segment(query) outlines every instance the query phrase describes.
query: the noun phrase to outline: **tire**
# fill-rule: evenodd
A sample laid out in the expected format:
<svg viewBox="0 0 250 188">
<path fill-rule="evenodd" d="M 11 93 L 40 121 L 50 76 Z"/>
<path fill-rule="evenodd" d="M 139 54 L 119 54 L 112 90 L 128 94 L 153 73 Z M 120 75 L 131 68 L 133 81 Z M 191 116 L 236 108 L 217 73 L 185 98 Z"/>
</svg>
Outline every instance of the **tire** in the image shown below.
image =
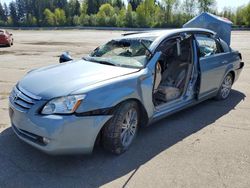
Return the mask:
<svg viewBox="0 0 250 188">
<path fill-rule="evenodd" d="M 128 150 L 135 138 L 138 130 L 139 120 L 139 112 L 137 103 L 132 101 L 133 102 L 126 102 L 119 105 L 115 111 L 114 117 L 106 124 L 102 131 L 102 142 L 104 149 L 118 155 L 123 153 Z"/>
<path fill-rule="evenodd" d="M 11 43 L 9 43 L 8 42 L 7 47 L 11 47 Z"/>
<path fill-rule="evenodd" d="M 214 98 L 217 100 L 224 100 L 228 98 L 230 94 L 233 83 L 233 76 L 230 72 L 224 79 L 219 91 L 218 92 L 217 96 Z"/>
</svg>

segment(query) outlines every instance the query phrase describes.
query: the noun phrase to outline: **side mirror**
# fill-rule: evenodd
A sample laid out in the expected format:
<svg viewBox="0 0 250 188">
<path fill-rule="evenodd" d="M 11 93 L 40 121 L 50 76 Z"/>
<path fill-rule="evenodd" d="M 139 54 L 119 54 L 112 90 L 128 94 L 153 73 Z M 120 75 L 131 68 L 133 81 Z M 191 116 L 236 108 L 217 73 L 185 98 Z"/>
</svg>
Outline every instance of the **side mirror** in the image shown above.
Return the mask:
<svg viewBox="0 0 250 188">
<path fill-rule="evenodd" d="M 73 59 L 70 55 L 69 52 L 65 52 L 60 56 L 59 61 L 60 63 L 64 63 L 70 61 L 74 60 Z"/>
</svg>

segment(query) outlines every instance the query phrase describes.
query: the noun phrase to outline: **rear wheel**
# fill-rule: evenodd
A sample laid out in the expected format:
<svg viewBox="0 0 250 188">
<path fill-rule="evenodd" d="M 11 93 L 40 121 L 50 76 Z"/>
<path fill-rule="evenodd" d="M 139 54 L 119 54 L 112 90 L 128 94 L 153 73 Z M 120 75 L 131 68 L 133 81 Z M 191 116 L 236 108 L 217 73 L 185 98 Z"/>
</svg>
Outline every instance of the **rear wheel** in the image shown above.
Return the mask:
<svg viewBox="0 0 250 188">
<path fill-rule="evenodd" d="M 113 117 L 104 128 L 102 132 L 102 142 L 105 149 L 115 154 L 120 154 L 126 151 L 131 145 L 136 136 L 138 128 L 139 116 L 139 112 L 138 107 L 136 102 L 128 102 L 121 104 L 117 109 Z"/>
<path fill-rule="evenodd" d="M 218 93 L 216 97 L 217 100 L 223 100 L 227 99 L 231 91 L 231 90 L 233 83 L 233 76 L 230 72 L 224 79 L 224 80 Z"/>
</svg>

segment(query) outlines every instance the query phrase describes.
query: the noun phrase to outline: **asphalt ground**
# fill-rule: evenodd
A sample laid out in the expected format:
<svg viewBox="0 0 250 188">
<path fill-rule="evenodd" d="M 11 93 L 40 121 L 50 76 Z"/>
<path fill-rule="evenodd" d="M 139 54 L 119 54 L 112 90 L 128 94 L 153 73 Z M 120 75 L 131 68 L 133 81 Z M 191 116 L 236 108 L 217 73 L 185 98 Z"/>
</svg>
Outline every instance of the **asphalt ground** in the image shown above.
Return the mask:
<svg viewBox="0 0 250 188">
<path fill-rule="evenodd" d="M 121 36 L 122 32 L 116 31 L 84 31 L 80 30 L 54 31 L 11 31 L 14 35 L 14 46 L 10 48 L 0 48 L 0 187 L 61 187 L 165 187 L 188 187 L 192 188 L 209 187 L 223 187 L 250 188 L 250 64 L 250 31 L 232 32 L 232 47 L 240 51 L 246 64 L 240 78 L 234 86 L 230 98 L 224 101 L 209 100 L 198 105 L 173 115 L 154 124 L 150 128 L 141 129 L 135 142 L 129 151 L 120 156 L 115 156 L 98 147 L 94 151 L 92 155 L 86 156 L 51 156 L 44 154 L 19 140 L 14 134 L 10 127 L 10 122 L 8 116 L 8 96 L 11 89 L 29 70 L 40 67 L 58 63 L 58 56 L 64 51 L 69 51 L 75 59 L 80 58 L 110 39 Z"/>
</svg>

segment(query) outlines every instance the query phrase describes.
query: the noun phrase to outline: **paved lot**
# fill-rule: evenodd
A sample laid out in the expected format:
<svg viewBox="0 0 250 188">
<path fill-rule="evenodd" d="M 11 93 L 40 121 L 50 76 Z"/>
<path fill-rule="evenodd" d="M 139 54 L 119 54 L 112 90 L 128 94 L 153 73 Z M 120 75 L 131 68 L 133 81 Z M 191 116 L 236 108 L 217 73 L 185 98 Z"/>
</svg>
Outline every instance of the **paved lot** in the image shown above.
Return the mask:
<svg viewBox="0 0 250 188">
<path fill-rule="evenodd" d="M 58 63 L 58 55 L 63 51 L 71 51 L 74 58 L 79 58 L 107 40 L 120 35 L 122 32 L 100 31 L 83 31 L 74 30 L 70 31 L 13 31 L 15 39 L 15 45 L 11 48 L 0 48 L 0 187 L 97 187 L 101 186 L 108 187 L 211 187 L 241 187 L 250 188 L 250 65 L 247 63 L 238 82 L 234 85 L 234 89 L 229 99 L 221 102 L 210 100 L 192 108 L 176 114 L 149 127 L 140 131 L 139 135 L 132 148 L 126 153 L 120 156 L 114 156 L 104 151 L 100 148 L 96 148 L 92 156 L 62 156 L 54 157 L 43 154 L 18 140 L 11 130 L 8 115 L 8 94 L 13 86 L 27 71 L 39 67 Z M 233 32 L 233 47 L 241 51 L 246 62 L 250 62 L 250 32 Z"/>
</svg>

